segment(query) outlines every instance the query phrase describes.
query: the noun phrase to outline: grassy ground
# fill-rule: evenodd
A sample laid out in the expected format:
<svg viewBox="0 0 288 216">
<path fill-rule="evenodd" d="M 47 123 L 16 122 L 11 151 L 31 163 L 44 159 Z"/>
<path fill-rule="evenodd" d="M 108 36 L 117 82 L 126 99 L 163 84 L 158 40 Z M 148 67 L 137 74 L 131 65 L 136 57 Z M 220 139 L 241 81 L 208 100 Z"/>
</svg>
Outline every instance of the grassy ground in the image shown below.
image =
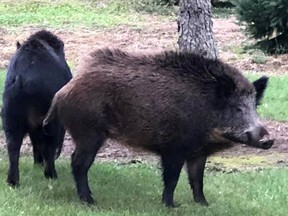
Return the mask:
<svg viewBox="0 0 288 216">
<path fill-rule="evenodd" d="M 6 71 L 1 69 L 0 70 L 0 109 L 2 106 L 2 97 L 4 88 L 4 84 L 6 75 Z M 1 123 L 0 125 L 1 127 Z"/>
<path fill-rule="evenodd" d="M 0 3 L 0 25 L 4 27 L 16 27 L 28 25 L 34 25 L 65 28 L 74 27 L 78 28 L 82 26 L 91 27 L 109 27 L 122 24 L 133 25 L 148 17 L 144 14 L 151 13 L 166 14 L 166 19 L 168 13 L 173 14 L 177 10 L 163 6 L 152 7 L 154 3 L 150 3 L 147 5 L 141 3 L 144 1 L 132 1 L 126 0 L 122 1 L 118 0 L 114 1 L 110 0 L 95 1 L 89 0 L 84 1 L 76 0 L 69 1 L 65 0 L 61 0 L 56 3 L 52 3 L 51 1 L 31 1 L 33 0 L 19 1 L 7 0 Z M 152 12 L 151 8 L 155 8 Z"/>
<path fill-rule="evenodd" d="M 205 179 L 204 188 L 207 198 L 210 203 L 210 207 L 203 207 L 193 202 L 185 172 L 183 172 L 175 194 L 175 199 L 177 203 L 182 204 L 179 208 L 171 210 L 164 207 L 160 204 L 162 190 L 161 171 L 154 167 L 147 165 L 120 165 L 108 163 L 101 163 L 93 166 L 90 171 L 89 175 L 91 188 L 95 198 L 97 198 L 98 205 L 91 207 L 81 204 L 76 194 L 74 183 L 70 174 L 70 164 L 66 161 L 57 161 L 57 169 L 59 173 L 59 179 L 55 181 L 47 181 L 42 175 L 42 170 L 38 167 L 33 167 L 32 160 L 23 157 L 20 165 L 21 187 L 15 190 L 8 187 L 5 182 L 7 162 L 0 163 L 0 177 L 2 180 L 0 183 L 0 212 L 1 216 L 20 215 L 56 215 L 144 215 L 236 215 L 254 216 L 259 215 L 287 215 L 288 211 L 286 205 L 288 201 L 288 197 L 285 189 L 288 183 L 287 169 L 271 169 L 254 172 L 234 173 L 229 174 L 213 172 L 207 172 Z"/>
<path fill-rule="evenodd" d="M 66 2 L 54 4 L 42 2 L 29 1 L 25 4 L 14 1 L 9 1 L 8 3 L 4 3 L 0 4 L 0 24 L 3 26 L 10 26 L 33 25 L 37 24 L 39 25 L 50 26 L 58 27 L 63 25 L 66 26 L 78 26 L 83 24 L 89 26 L 109 26 L 121 23 L 124 24 L 128 23 L 132 21 L 139 21 L 136 16 L 131 16 L 126 13 L 115 8 L 110 6 L 111 7 L 106 8 L 105 5 L 93 6 L 91 4 L 87 5 L 78 1 L 72 1 L 72 3 Z"/>
<path fill-rule="evenodd" d="M 288 81 L 288 77 L 287 75 L 283 75 L 281 76 L 270 76 L 269 78 L 269 82 L 262 104 L 259 108 L 258 111 L 261 116 L 267 119 L 272 119 L 280 121 L 288 121 L 288 93 L 287 95 L 288 89 L 287 83 Z M 246 75 L 251 81 L 255 80 L 261 76 L 253 74 L 249 73 L 251 74 L 246 74 Z"/>
<path fill-rule="evenodd" d="M 65 28 L 85 26 L 86 27 L 109 27 L 121 24 L 130 25 L 134 25 L 148 18 L 152 14 L 162 18 L 163 19 L 175 19 L 175 17 L 178 12 L 178 6 L 169 6 L 157 4 L 157 0 L 142 0 L 138 1 L 134 0 L 103 0 L 99 1 L 87 0 L 83 1 L 77 0 L 61 0 L 56 2 L 42 0 L 38 1 L 28 0 L 22 0 L 18 1 L 12 0 L 5 0 L 0 2 L 0 25 L 4 27 L 16 27 L 28 25 L 34 25 L 46 27 L 58 27 Z M 233 8 L 219 7 L 213 9 L 213 16 L 219 18 L 227 18 L 233 14 Z"/>
</svg>

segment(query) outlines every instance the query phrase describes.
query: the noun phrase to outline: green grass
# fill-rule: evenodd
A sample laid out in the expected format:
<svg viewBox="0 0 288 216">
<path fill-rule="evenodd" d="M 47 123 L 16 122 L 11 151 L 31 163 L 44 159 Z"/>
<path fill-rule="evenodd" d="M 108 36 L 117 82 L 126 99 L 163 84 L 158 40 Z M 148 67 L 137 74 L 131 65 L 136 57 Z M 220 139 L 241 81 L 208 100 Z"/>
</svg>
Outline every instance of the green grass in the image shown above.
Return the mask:
<svg viewBox="0 0 288 216">
<path fill-rule="evenodd" d="M 4 87 L 5 80 L 6 76 L 6 70 L 0 69 L 0 109 L 2 106 L 2 98 Z M 1 120 L 0 123 L 0 125 L 2 128 L 1 124 Z"/>
<path fill-rule="evenodd" d="M 214 5 L 212 5 L 212 14 L 214 18 L 230 18 L 235 12 L 233 5 L 231 2 L 231 1 L 224 0 L 222 1 L 214 1 Z"/>
<path fill-rule="evenodd" d="M 288 80 L 288 75 L 283 75 L 281 76 L 269 76 L 269 81 L 262 104 L 258 109 L 259 114 L 263 117 L 267 119 L 272 119 L 280 121 L 288 121 L 288 84 L 287 86 Z M 248 78 L 252 81 L 253 81 L 260 77 L 260 75 L 256 75 L 252 73 L 248 73 L 250 74 L 246 74 Z"/>
<path fill-rule="evenodd" d="M 156 15 L 165 19 L 174 19 L 178 16 L 179 6 L 172 6 L 162 5 L 156 0 L 102 0 L 98 1 L 92 0 L 84 0 L 86 1 L 74 0 L 69 1 L 67 0 L 53 1 L 45 0 L 39 1 L 29 0 L 23 1 L 7 0 L 0 3 L 0 26 L 5 27 L 9 27 L 34 26 L 62 28 L 85 27 L 93 28 L 102 27 L 111 27 L 119 25 L 141 25 L 141 21 L 145 20 L 148 17 L 144 14 L 152 15 L 150 14 Z M 234 12 L 233 8 L 219 7 L 213 7 L 213 17 L 219 18 L 230 17 Z"/>
<path fill-rule="evenodd" d="M 161 204 L 162 183 L 161 178 L 161 171 L 157 168 L 142 164 L 132 165 L 118 165 L 114 163 L 98 163 L 92 166 L 89 173 L 91 190 L 97 200 L 98 204 L 90 207 L 81 203 L 76 193 L 75 186 L 70 173 L 70 163 L 66 160 L 57 161 L 57 167 L 59 179 L 55 181 L 49 181 L 44 179 L 41 168 L 33 166 L 31 158 L 22 158 L 20 165 L 21 186 L 15 190 L 8 187 L 5 182 L 6 176 L 7 162 L 1 162 L 0 167 L 0 212 L 1 216 L 20 215 L 38 216 L 41 215 L 83 215 L 147 215 L 159 216 L 166 215 L 241 215 L 250 216 L 263 215 L 267 216 L 272 215 L 287 215 L 288 211 L 286 205 L 288 201 L 287 190 L 283 189 L 288 186 L 288 170 L 283 168 L 241 173 L 240 172 L 227 174 L 214 172 L 207 172 L 205 176 L 204 189 L 207 198 L 210 203 L 210 207 L 203 207 L 193 202 L 187 179 L 186 173 L 183 172 L 175 193 L 175 201 L 182 205 L 176 209 L 168 209 Z"/>
<path fill-rule="evenodd" d="M 173 16 L 174 18 L 175 19 L 178 14 L 179 8 L 179 6 L 170 6 L 163 4 L 163 1 L 159 0 L 130 0 L 133 10 L 138 11 L 136 12 L 151 14 L 169 16 Z"/>
<path fill-rule="evenodd" d="M 5 27 L 15 27 L 19 26 L 36 25 L 54 27 L 78 27 L 82 26 L 95 27 L 108 27 L 123 24 L 134 24 L 139 22 L 142 18 L 141 14 L 131 13 L 129 4 L 125 4 L 128 2 L 121 2 L 120 0 L 112 1 L 82 1 L 78 0 L 66 1 L 58 1 L 57 3 L 49 1 L 35 1 L 29 0 L 24 2 L 26 3 L 15 1 L 0 2 L 0 26 Z"/>
<path fill-rule="evenodd" d="M 232 8 L 220 8 L 212 7 L 212 14 L 213 18 L 230 18 L 233 14 L 234 16 L 234 9 Z"/>
<path fill-rule="evenodd" d="M 0 68 L 0 111 L 2 108 L 2 103 L 3 105 L 2 97 L 4 89 L 4 85 L 6 76 L 6 70 Z M 0 129 L 2 129 L 2 121 L 0 118 Z M 0 214 L 1 216 L 1 212 Z"/>
</svg>

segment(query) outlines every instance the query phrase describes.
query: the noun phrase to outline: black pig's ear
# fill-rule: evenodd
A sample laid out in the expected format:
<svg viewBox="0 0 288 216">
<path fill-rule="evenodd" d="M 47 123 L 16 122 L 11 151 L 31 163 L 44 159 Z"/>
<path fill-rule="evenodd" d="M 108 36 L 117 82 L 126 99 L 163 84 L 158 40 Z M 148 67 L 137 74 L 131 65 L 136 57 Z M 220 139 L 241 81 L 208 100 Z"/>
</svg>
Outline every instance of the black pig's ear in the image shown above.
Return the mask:
<svg viewBox="0 0 288 216">
<path fill-rule="evenodd" d="M 235 87 L 236 87 L 234 82 L 230 77 L 226 75 L 222 75 L 222 76 L 215 77 L 217 83 L 216 92 L 216 93 L 219 97 L 220 98 L 229 97 L 235 91 Z"/>
<path fill-rule="evenodd" d="M 256 105 L 257 107 L 260 103 L 262 98 L 263 98 L 265 89 L 266 89 L 268 82 L 269 77 L 263 76 L 262 77 L 255 81 L 253 83 L 254 86 L 256 91 Z"/>
<path fill-rule="evenodd" d="M 17 51 L 21 46 L 21 45 L 19 41 L 17 41 L 16 43 Z"/>
</svg>

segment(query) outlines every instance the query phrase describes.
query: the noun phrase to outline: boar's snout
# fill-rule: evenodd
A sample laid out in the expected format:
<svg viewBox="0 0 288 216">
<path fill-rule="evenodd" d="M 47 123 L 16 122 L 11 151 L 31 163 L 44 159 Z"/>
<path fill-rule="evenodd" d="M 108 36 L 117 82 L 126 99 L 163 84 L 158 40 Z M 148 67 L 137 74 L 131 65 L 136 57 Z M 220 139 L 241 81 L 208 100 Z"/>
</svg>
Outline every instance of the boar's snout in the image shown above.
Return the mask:
<svg viewBox="0 0 288 216">
<path fill-rule="evenodd" d="M 257 148 L 266 149 L 267 149 L 271 148 L 274 142 L 274 140 L 270 139 L 268 139 L 269 135 L 268 131 L 262 126 L 259 126 L 250 131 L 247 131 L 246 134 L 248 138 L 248 144 Z"/>
<path fill-rule="evenodd" d="M 254 129 L 250 131 L 247 131 L 246 134 L 250 142 L 251 141 L 256 140 L 254 141 L 261 140 L 265 135 L 269 135 L 268 131 L 262 126 L 259 126 Z"/>
</svg>

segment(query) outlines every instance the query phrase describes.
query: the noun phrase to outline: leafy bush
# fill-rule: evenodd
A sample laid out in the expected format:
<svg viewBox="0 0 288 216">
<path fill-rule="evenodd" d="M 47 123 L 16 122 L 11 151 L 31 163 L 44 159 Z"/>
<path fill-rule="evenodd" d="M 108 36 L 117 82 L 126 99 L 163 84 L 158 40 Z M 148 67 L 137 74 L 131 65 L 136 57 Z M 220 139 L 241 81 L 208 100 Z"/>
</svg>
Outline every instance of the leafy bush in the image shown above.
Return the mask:
<svg viewBox="0 0 288 216">
<path fill-rule="evenodd" d="M 259 48 L 270 54 L 278 53 L 288 53 L 288 45 L 287 41 L 288 35 L 288 0 L 237 0 L 233 2 L 236 6 L 236 12 L 238 20 L 246 25 L 246 29 L 249 34 L 255 39 L 259 40 L 255 45 Z"/>
</svg>

